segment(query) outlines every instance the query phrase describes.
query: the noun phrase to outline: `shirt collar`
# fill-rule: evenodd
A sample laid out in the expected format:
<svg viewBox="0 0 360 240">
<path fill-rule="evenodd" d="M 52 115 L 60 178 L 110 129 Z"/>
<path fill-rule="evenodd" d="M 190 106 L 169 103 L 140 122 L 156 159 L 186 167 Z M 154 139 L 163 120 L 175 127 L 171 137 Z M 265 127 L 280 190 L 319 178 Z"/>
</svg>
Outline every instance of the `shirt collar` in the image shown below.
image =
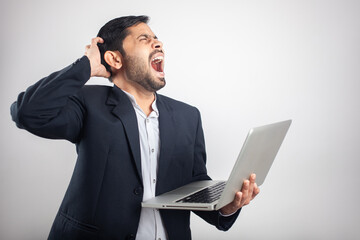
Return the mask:
<svg viewBox="0 0 360 240">
<path fill-rule="evenodd" d="M 142 110 L 138 104 L 137 103 L 135 97 L 131 94 L 123 90 L 122 90 L 129 98 L 134 108 L 140 109 L 142 112 Z M 155 112 L 156 116 L 159 116 L 159 113 L 156 102 L 157 101 L 157 97 L 154 93 L 155 99 L 152 104 L 151 107 L 152 105 L 153 112 Z"/>
</svg>

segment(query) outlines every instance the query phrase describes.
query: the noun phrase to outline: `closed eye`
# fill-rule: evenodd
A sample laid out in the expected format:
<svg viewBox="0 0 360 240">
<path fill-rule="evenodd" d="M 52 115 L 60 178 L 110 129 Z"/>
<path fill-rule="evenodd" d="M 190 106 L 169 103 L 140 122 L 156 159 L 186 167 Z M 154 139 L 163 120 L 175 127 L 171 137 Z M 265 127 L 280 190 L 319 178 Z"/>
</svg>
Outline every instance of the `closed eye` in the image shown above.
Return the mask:
<svg viewBox="0 0 360 240">
<path fill-rule="evenodd" d="M 159 39 L 155 36 L 151 36 L 147 34 L 142 34 L 136 39 L 139 39 L 139 41 L 143 41 L 143 40 L 147 41 L 152 38 L 157 39 Z"/>
</svg>

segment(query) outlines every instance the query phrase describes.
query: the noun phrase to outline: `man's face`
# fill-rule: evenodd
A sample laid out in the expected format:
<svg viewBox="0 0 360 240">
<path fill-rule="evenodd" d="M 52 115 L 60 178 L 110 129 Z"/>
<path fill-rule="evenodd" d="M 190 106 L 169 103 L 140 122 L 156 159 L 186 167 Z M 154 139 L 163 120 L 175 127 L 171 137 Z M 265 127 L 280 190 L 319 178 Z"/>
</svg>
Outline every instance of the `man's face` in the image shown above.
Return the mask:
<svg viewBox="0 0 360 240">
<path fill-rule="evenodd" d="M 161 42 L 157 40 L 157 38 L 146 23 L 140 23 L 128 28 L 129 34 L 123 41 L 123 48 L 125 53 L 123 66 L 128 80 L 138 83 L 141 86 L 148 91 L 154 92 L 165 86 L 164 63 L 164 55 Z"/>
</svg>

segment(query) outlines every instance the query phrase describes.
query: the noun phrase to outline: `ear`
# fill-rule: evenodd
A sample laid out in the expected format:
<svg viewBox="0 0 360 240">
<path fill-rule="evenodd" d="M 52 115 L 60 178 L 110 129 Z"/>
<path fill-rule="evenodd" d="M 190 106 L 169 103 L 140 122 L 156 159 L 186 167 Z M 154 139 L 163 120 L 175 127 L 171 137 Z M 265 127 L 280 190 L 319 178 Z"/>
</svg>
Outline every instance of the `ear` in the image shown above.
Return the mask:
<svg viewBox="0 0 360 240">
<path fill-rule="evenodd" d="M 122 67 L 122 57 L 119 51 L 106 51 L 104 55 L 104 59 L 107 64 L 110 65 L 111 68 L 114 68 L 118 70 Z"/>
</svg>

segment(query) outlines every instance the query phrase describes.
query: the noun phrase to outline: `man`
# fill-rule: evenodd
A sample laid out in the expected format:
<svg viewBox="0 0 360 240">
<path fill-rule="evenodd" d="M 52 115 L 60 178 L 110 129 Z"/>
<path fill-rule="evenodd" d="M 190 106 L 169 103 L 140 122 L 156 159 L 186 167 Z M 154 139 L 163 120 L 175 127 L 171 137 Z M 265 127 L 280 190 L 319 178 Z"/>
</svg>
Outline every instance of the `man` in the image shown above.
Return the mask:
<svg viewBox="0 0 360 240">
<path fill-rule="evenodd" d="M 191 239 L 190 222 L 190 210 L 161 210 L 141 208 L 141 201 L 171 190 L 193 181 L 209 179 L 205 167 L 206 160 L 204 140 L 199 111 L 193 107 L 158 94 L 155 92 L 165 86 L 164 61 L 163 45 L 147 25 L 148 16 L 130 16 L 113 19 L 101 28 L 97 37 L 88 45 L 84 56 L 71 65 L 42 79 L 20 94 L 17 100 L 11 107 L 11 114 L 18 127 L 23 128 L 39 136 L 54 139 L 66 139 L 76 144 L 78 157 L 72 178 L 49 235 L 49 239 L 135 239 L 140 240 L 159 239 Z M 236 194 L 233 202 L 218 211 L 195 213 L 221 230 L 228 230 L 236 219 L 242 206 L 246 205 L 260 192 L 255 182 L 255 174 L 248 180 L 244 181 L 242 191 Z M 100 86 L 83 86 L 91 76 L 105 77 L 114 83 L 114 87 Z"/>
</svg>

